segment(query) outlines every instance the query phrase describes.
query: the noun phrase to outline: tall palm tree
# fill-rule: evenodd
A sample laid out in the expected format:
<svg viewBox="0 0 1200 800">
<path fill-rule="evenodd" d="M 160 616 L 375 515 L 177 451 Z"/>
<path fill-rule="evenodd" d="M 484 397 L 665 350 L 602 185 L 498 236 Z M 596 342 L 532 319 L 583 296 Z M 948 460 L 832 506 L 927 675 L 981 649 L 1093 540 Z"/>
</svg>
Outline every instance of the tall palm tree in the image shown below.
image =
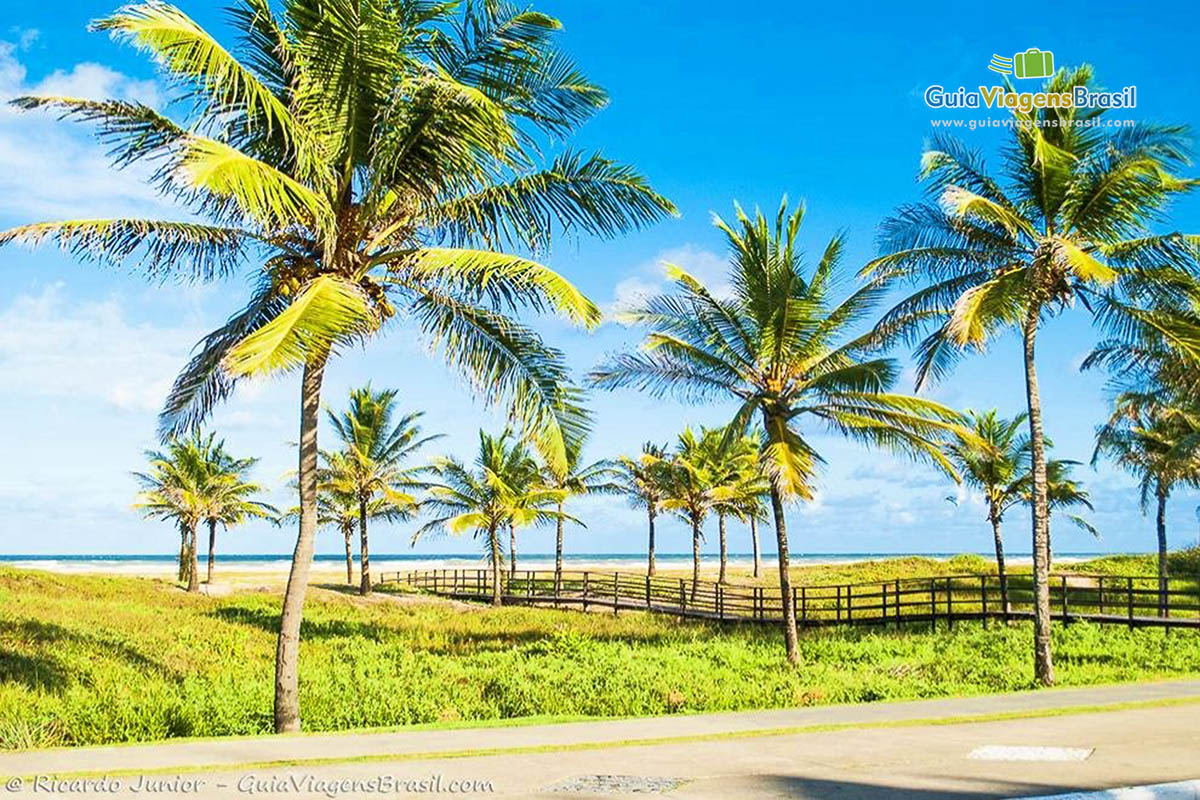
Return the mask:
<svg viewBox="0 0 1200 800">
<path fill-rule="evenodd" d="M 693 562 L 691 596 L 694 601 L 698 587 L 701 559 L 700 551 L 705 520 L 723 498 L 721 490 L 728 485 L 724 481 L 728 478 L 718 456 L 725 433 L 719 429 L 701 429 L 699 436 L 690 428 L 685 428 L 678 438 L 665 480 L 663 508 L 674 512 L 691 527 Z"/>
<path fill-rule="evenodd" d="M 340 412 L 327 411 L 328 420 L 342 446 L 341 452 L 327 460 L 324 482 L 336 489 L 353 494 L 359 506 L 360 566 L 360 595 L 371 593 L 368 534 L 369 507 L 380 500 L 400 514 L 415 510 L 418 501 L 407 491 L 421 486 L 420 477 L 423 468 L 405 465 L 422 446 L 442 436 L 423 436 L 419 422 L 424 412 L 413 412 L 396 419 L 397 392 L 393 390 L 375 391 L 368 385 L 351 391 L 348 408 Z"/>
<path fill-rule="evenodd" d="M 0 234 L 0 243 L 54 241 L 78 257 L 114 264 L 136 261 L 149 276 L 212 279 L 255 263 L 255 287 L 246 307 L 208 335 L 175 383 L 161 421 L 165 434 L 197 425 L 242 377 L 301 370 L 299 481 L 302 514 L 281 616 L 276 669 L 275 727 L 278 732 L 299 730 L 298 665 L 300 623 L 317 522 L 317 426 L 325 365 L 337 353 L 378 333 L 394 316 L 407 320 L 490 401 L 500 403 L 556 468 L 566 469 L 566 439 L 579 422 L 576 406 L 564 400 L 562 355 L 507 314 L 520 308 L 549 309 L 582 326 L 597 325 L 601 312 L 562 277 L 528 258 L 494 253 L 498 247 L 544 253 L 553 237 L 562 232 L 613 236 L 675 212 L 632 168 L 568 150 L 543 165 L 540 144 L 563 140 L 606 103 L 606 95 L 552 45 L 559 23 L 545 14 L 490 0 L 444 3 L 282 0 L 277 14 L 268 0 L 238 0 L 231 14 L 239 45 L 228 50 L 177 7 L 157 0 L 126 6 L 93 26 L 149 52 L 179 94 L 179 122 L 140 103 L 29 96 L 13 101 L 22 109 L 47 108 L 96 125 L 117 166 L 154 164 L 154 184 L 199 218 L 186 222 L 134 219 L 75 220 L 27 225 Z"/>
<path fill-rule="evenodd" d="M 564 512 L 565 502 L 573 496 L 620 493 L 619 473 L 615 464 L 607 459 L 585 464 L 580 458 L 586 441 L 586 430 L 581 429 L 569 444 L 565 462 L 561 465 L 546 461 L 543 466 L 541 477 L 542 486 L 558 493 L 556 515 L 555 584 L 561 586 L 563 563 L 565 521 L 578 521 Z"/>
<path fill-rule="evenodd" d="M 648 556 L 647 575 L 652 577 L 656 574 L 655 551 L 655 529 L 656 519 L 663 506 L 666 472 L 670 468 L 665 448 L 650 442 L 642 444 L 641 452 L 637 457 L 623 456 L 616 460 L 617 480 L 620 490 L 634 507 L 644 508 L 647 512 L 648 532 Z"/>
<path fill-rule="evenodd" d="M 1103 109 L 1048 108 L 1014 112 L 1016 124 L 1002 153 L 1003 179 L 992 178 L 981 156 L 951 138 L 935 137 L 922 157 L 921 173 L 930 199 L 901 209 L 880 228 L 881 255 L 862 271 L 883 286 L 909 282 L 918 290 L 885 314 L 876 331 L 883 337 L 903 336 L 918 344 L 918 384 L 946 375 L 968 346 L 981 349 L 1001 331 L 1018 330 L 1022 344 L 1032 469 L 1032 520 L 1035 608 L 1034 661 L 1038 681 L 1053 684 L 1048 576 L 1049 515 L 1044 434 L 1036 364 L 1036 343 L 1042 320 L 1080 302 L 1106 327 L 1119 329 L 1133 320 L 1146 325 L 1154 321 L 1130 304 L 1141 299 L 1195 293 L 1197 238 L 1176 233 L 1161 235 L 1152 230 L 1170 200 L 1196 184 L 1175 174 L 1187 161 L 1182 128 L 1147 124 L 1118 128 L 1102 127 Z M 1091 67 L 1059 71 L 1044 88 L 1060 94 L 1091 85 Z"/>
<path fill-rule="evenodd" d="M 430 487 L 424 505 L 439 516 L 423 525 L 414 535 L 413 541 L 432 533 L 460 534 L 469 531 L 482 540 L 492 563 L 492 604 L 498 606 L 502 603 L 502 576 L 503 544 L 500 532 L 509 524 L 526 525 L 558 518 L 558 514 L 545 508 L 561 500 L 561 491 L 539 487 L 523 492 L 513 484 L 526 478 L 530 456 L 522 443 L 513 441 L 508 433 L 492 437 L 481 430 L 479 450 L 472 468 L 452 458 L 437 459 L 431 469 L 436 481 Z"/>
<path fill-rule="evenodd" d="M 1146 395 L 1130 392 L 1117 396 L 1110 419 L 1098 430 L 1095 450 L 1092 459 L 1094 465 L 1102 456 L 1110 458 L 1118 465 L 1139 479 L 1142 510 L 1146 513 L 1152 496 L 1156 507 L 1156 527 L 1158 551 L 1159 612 L 1163 617 L 1167 614 L 1168 584 L 1166 509 L 1171 492 L 1179 485 L 1200 486 L 1200 413 L 1193 401 L 1186 404 L 1174 404 L 1162 395 Z"/>
<path fill-rule="evenodd" d="M 951 470 L 936 441 L 959 418 L 955 412 L 931 401 L 889 392 L 899 371 L 893 360 L 866 357 L 876 343 L 871 336 L 851 337 L 847 331 L 871 311 L 883 291 L 876 285 L 860 287 L 839 304 L 832 303 L 843 240 L 835 236 L 811 273 L 803 269 L 797 241 L 804 207 L 789 213 L 785 199 L 773 224 L 760 212 L 751 218 L 739 209 L 735 226 L 716 219 L 729 244 L 731 297 L 718 296 L 678 266 L 667 267 L 676 292 L 652 298 L 624 315 L 630 321 L 650 329 L 640 352 L 619 355 L 590 374 L 592 384 L 606 388 L 630 386 L 658 394 L 672 392 L 688 400 L 731 399 L 741 404 L 727 430 L 741 434 L 758 416 L 763 424 L 758 457 L 768 477 L 778 550 L 781 598 L 792 598 L 785 504 L 795 498 L 812 499 L 812 478 L 822 458 L 803 436 L 800 424 L 805 418 L 858 441 L 919 457 Z M 782 604 L 787 659 L 799 662 L 794 606 L 785 600 Z"/>
</svg>

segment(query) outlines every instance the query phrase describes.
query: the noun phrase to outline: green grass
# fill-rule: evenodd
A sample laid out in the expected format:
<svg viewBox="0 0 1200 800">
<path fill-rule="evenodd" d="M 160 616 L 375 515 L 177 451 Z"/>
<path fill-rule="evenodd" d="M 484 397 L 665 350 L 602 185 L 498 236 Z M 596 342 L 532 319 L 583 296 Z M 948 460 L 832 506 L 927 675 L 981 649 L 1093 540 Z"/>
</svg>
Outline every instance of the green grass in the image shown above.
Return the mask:
<svg viewBox="0 0 1200 800">
<path fill-rule="evenodd" d="M 728 628 L 637 614 L 613 615 L 516 608 L 470 608 L 381 597 L 369 602 L 327 591 L 311 593 L 303 633 L 301 692 L 306 730 L 324 730 L 517 719 L 647 715 L 927 697 L 1022 689 L 1032 685 L 1029 627 L 959 625 L 953 630 L 839 630 L 807 633 L 802 641 L 803 664 L 795 670 L 784 666 L 777 630 L 750 626 Z M 14 748 L 160 740 L 164 738 L 267 733 L 271 727 L 272 661 L 279 600 L 275 593 L 249 592 L 222 599 L 188 595 L 163 582 L 130 578 L 62 576 L 0 568 L 0 747 Z M 1171 633 L 1078 624 L 1055 630 L 1059 682 L 1076 685 L 1200 673 L 1200 636 L 1190 631 Z"/>
</svg>

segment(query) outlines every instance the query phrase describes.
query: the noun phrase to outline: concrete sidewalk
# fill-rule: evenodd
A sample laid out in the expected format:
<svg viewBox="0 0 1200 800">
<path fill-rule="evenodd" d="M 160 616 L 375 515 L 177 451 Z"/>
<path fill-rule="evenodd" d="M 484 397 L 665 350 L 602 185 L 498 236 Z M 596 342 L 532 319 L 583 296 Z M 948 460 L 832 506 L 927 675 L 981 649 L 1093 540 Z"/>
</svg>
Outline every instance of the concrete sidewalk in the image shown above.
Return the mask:
<svg viewBox="0 0 1200 800">
<path fill-rule="evenodd" d="M 528 751 L 538 748 L 579 748 L 611 746 L 618 743 L 648 746 L 693 738 L 735 735 L 798 734 L 796 729 L 917 723 L 922 721 L 955 720 L 969 722 L 972 717 L 1048 712 L 1061 709 L 1145 703 L 1168 700 L 1200 700 L 1200 680 L 1185 680 L 930 700 L 538 725 L 474 728 L 215 739 L 143 745 L 61 749 L 0 754 L 0 776 L 77 773 L 108 773 L 202 769 L 216 771 L 241 765 L 322 763 L 360 759 L 424 760 L 464 755 L 473 751 Z M 1178 713 L 1195 716 L 1191 710 Z"/>
</svg>

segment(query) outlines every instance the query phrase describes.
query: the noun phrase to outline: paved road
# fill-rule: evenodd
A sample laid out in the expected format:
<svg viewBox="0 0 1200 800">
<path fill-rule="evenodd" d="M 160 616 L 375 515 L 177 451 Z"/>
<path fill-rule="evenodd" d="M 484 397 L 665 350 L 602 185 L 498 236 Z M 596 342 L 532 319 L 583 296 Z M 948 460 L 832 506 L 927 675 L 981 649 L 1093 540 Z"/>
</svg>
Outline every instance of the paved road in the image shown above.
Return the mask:
<svg viewBox="0 0 1200 800">
<path fill-rule="evenodd" d="M 1181 698 L 1200 699 L 1200 681 L 1171 682 L 930 701 L 486 729 L 280 737 L 0 755 L 0 773 L 11 775 L 89 771 L 114 773 L 157 769 L 163 797 L 245 796 L 248 790 L 265 797 L 371 797 L 422 794 L 418 781 L 428 781 L 450 795 L 451 781 L 485 781 L 492 790 L 467 795 L 559 798 L 631 796 L 634 789 L 658 788 L 671 798 L 932 798 L 1018 797 L 1200 778 L 1200 705 L 1145 707 L 1023 719 L 965 722 L 959 718 Z M 1091 750 L 1085 760 L 1020 762 L 971 759 L 972 750 L 991 745 L 1034 745 Z M 145 781 L 127 773 L 116 796 L 147 795 Z M 321 760 L 321 764 L 253 767 L 249 763 Z M 508 750 L 486 755 L 462 755 L 480 750 Z M 175 782 L 175 769 L 193 785 Z M 935 719 L 956 719 L 951 724 L 928 724 Z M 386 791 L 373 790 L 369 782 L 378 781 Z"/>
</svg>

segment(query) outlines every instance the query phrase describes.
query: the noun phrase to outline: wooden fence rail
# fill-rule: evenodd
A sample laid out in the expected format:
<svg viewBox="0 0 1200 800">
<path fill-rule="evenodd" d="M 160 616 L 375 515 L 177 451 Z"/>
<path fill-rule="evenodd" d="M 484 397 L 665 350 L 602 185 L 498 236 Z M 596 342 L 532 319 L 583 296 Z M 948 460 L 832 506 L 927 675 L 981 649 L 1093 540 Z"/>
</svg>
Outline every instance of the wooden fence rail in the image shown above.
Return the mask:
<svg viewBox="0 0 1200 800">
<path fill-rule="evenodd" d="M 845 624 L 864 625 L 947 622 L 966 620 L 1017 619 L 1032 617 L 1034 597 L 1031 574 L 1009 575 L 1005 595 L 997 575 L 966 575 L 833 585 L 794 587 L 792 599 L 798 626 L 811 627 Z M 504 603 L 592 609 L 639 610 L 718 621 L 775 623 L 782 621 L 783 607 L 778 588 L 719 583 L 674 577 L 653 577 L 634 573 L 579 571 L 521 570 L 500 575 L 501 593 Z M 1156 578 L 1077 574 L 1054 574 L 1049 582 L 1052 617 L 1065 621 L 1090 620 L 1099 623 L 1200 629 L 1200 582 L 1193 579 L 1170 578 L 1162 588 Z M 468 600 L 490 600 L 494 576 L 488 569 L 438 569 L 381 574 L 380 583 L 396 583 L 447 597 Z"/>
</svg>

